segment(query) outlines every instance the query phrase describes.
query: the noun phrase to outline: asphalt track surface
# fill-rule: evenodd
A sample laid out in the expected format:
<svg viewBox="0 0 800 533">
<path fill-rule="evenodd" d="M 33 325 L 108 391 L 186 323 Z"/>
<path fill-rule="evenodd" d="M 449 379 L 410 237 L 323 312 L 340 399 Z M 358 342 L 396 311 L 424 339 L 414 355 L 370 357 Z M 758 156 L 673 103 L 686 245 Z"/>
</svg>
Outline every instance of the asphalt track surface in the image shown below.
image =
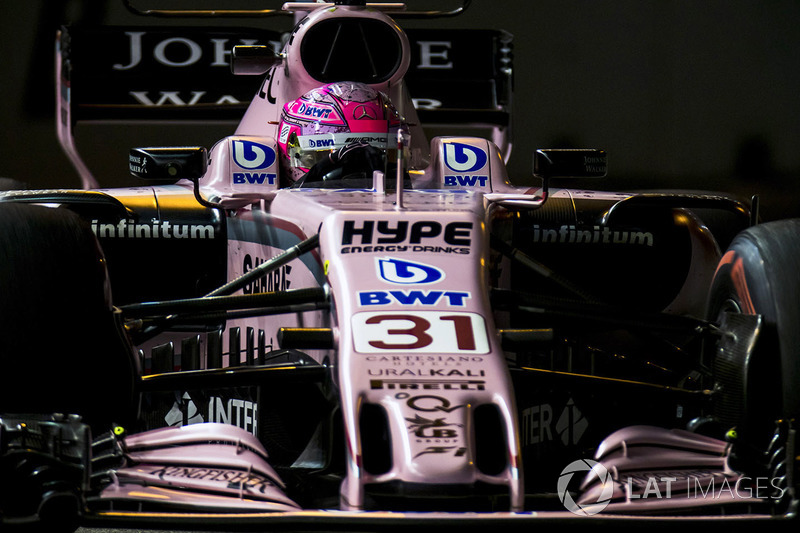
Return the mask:
<svg viewBox="0 0 800 533">
<path fill-rule="evenodd" d="M 757 532 L 764 533 L 790 532 L 795 533 L 799 530 L 797 520 L 785 521 L 745 521 L 710 522 L 703 520 L 686 521 L 681 519 L 674 521 L 663 521 L 633 520 L 622 523 L 613 523 L 599 524 L 589 520 L 579 519 L 575 521 L 554 523 L 550 522 L 536 524 L 529 522 L 508 527 L 508 523 L 492 525 L 485 523 L 475 527 L 427 527 L 423 524 L 413 522 L 402 526 L 395 524 L 387 528 L 363 526 L 352 528 L 338 524 L 328 529 L 318 523 L 311 527 L 300 526 L 292 528 L 285 525 L 273 528 L 265 524 L 262 528 L 253 524 L 243 528 L 232 527 L 223 529 L 213 528 L 185 529 L 128 528 L 123 529 L 103 528 L 79 528 L 76 533 L 188 533 L 235 533 L 239 531 L 260 532 L 304 533 L 312 531 L 316 533 L 336 532 L 371 533 L 403 533 L 416 530 L 420 533 L 427 533 L 432 530 L 438 533 L 466 533 L 470 532 L 491 533 L 498 531 L 508 533 L 556 530 L 560 533 L 576 531 L 597 533 L 611 530 L 616 533 L 641 531 L 675 533 L 682 528 L 699 528 L 705 533 Z"/>
</svg>

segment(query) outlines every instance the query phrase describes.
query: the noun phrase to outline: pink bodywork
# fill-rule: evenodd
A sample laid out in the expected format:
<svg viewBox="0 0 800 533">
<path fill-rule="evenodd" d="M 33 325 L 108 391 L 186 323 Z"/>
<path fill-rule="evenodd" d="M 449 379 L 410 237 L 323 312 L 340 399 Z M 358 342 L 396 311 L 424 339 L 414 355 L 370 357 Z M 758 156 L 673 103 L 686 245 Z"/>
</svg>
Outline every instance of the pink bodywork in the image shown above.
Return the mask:
<svg viewBox="0 0 800 533">
<path fill-rule="evenodd" d="M 124 509 L 129 508 L 130 501 L 184 509 L 193 508 L 198 510 L 287 511 L 300 509 L 297 505 L 285 495 L 283 482 L 267 462 L 267 454 L 260 442 L 252 434 L 231 425 L 208 423 L 175 428 L 164 428 L 134 435 L 124 439 L 125 465 L 115 471 L 112 483 L 103 490 L 99 497 L 109 508 L 114 509 L 114 502 L 126 502 Z"/>
<path fill-rule="evenodd" d="M 269 72 L 269 98 L 255 98 L 233 136 L 222 139 L 211 149 L 209 170 L 201 181 L 202 196 L 214 199 L 229 211 L 229 280 L 243 274 L 241 257 L 248 252 L 269 258 L 283 251 L 267 239 L 281 234 L 296 241 L 320 233 L 320 248 L 309 260 L 293 260 L 293 287 L 328 285 L 332 311 L 242 320 L 239 324 L 277 333 L 279 327 L 324 327 L 333 329 L 337 349 L 311 352 L 317 360 L 333 366 L 344 422 L 346 477 L 341 488 L 341 509 L 363 509 L 366 485 L 393 482 L 424 485 L 472 485 L 479 482 L 495 485 L 509 495 L 511 512 L 524 510 L 524 488 L 515 397 L 487 290 L 489 255 L 487 223 L 506 205 L 536 206 L 538 189 L 512 187 L 507 177 L 501 150 L 493 142 L 473 137 L 439 137 L 426 141 L 403 82 L 409 56 L 408 40 L 398 27 L 405 60 L 394 76 L 374 88 L 386 93 L 412 126 L 410 168 L 414 189 L 389 192 L 394 176 L 376 176 L 373 189 L 279 189 L 278 126 L 283 105 L 321 85 L 302 69 L 299 53 L 291 52 L 316 21 L 343 16 L 390 20 L 378 10 L 348 9 L 318 8 L 295 32 L 282 64 Z M 116 472 L 116 481 L 103 491 L 101 499 L 135 501 L 169 500 L 196 507 L 283 511 L 299 509 L 283 492 L 282 482 L 267 462 L 266 452 L 252 435 L 231 426 L 202 424 L 176 429 L 159 430 L 126 438 L 128 464 Z M 675 469 L 689 458 L 704 457 L 707 468 L 730 478 L 736 475 L 726 467 L 724 443 L 640 428 L 627 435 L 615 435 L 603 445 L 613 450 L 597 459 L 609 468 L 649 469 L 655 455 L 645 448 L 627 449 L 621 444 L 646 433 L 654 444 L 656 463 Z M 481 405 L 493 405 L 502 421 L 506 466 L 500 473 L 485 474 L 476 467 L 474 412 Z M 360 416 L 365 404 L 379 405 L 387 414 L 392 466 L 378 475 L 365 471 L 363 457 Z M 628 195 L 555 191 L 552 196 L 576 197 L 602 194 L 621 199 Z M 677 439 L 696 451 L 663 451 Z M 242 235 L 253 226 L 265 237 L 262 243 Z M 599 487 L 586 486 L 584 501 L 591 501 Z M 181 181 L 173 190 L 184 194 L 192 185 Z M 624 485 L 614 486 L 615 502 L 623 497 Z"/>
</svg>

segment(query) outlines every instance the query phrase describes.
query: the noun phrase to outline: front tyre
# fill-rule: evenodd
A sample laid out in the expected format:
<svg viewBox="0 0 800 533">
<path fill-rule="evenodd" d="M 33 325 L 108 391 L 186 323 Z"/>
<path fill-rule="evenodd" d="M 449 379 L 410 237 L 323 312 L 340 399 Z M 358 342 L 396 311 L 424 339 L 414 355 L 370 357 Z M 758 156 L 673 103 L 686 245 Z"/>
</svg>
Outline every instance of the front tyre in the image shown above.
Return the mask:
<svg viewBox="0 0 800 533">
<path fill-rule="evenodd" d="M 78 215 L 66 209 L 11 202 L 0 202 L 0 414 L 26 414 L 73 413 L 82 415 L 87 423 L 105 430 L 113 423 L 127 423 L 135 411 L 134 377 L 136 370 L 132 352 L 117 323 L 112 305 L 104 257 L 92 230 Z"/>
<path fill-rule="evenodd" d="M 723 366 L 733 364 L 716 351 L 711 357 L 716 389 L 715 414 L 722 423 L 736 428 L 740 442 L 755 450 L 765 450 L 774 433 L 777 420 L 796 420 L 800 406 L 800 218 L 766 223 L 746 229 L 735 237 L 720 262 L 711 286 L 707 318 L 720 324 L 725 312 L 762 315 L 762 328 L 752 353 L 746 359 L 736 362 L 738 368 L 733 372 Z"/>
</svg>

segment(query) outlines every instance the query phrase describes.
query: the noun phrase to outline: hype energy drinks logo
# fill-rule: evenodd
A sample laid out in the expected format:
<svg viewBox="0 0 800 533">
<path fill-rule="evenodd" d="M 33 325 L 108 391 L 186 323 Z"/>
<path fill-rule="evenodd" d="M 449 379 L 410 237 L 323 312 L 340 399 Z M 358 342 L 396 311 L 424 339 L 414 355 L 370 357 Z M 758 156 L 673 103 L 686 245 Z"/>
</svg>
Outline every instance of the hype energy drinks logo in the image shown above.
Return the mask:
<svg viewBox="0 0 800 533">
<path fill-rule="evenodd" d="M 244 140 L 232 140 L 231 145 L 233 163 L 240 168 L 243 172 L 233 172 L 232 179 L 234 185 L 242 185 L 246 184 L 257 185 L 276 185 L 276 172 L 265 172 L 276 163 L 276 154 L 273 148 L 256 142 Z"/>
<path fill-rule="evenodd" d="M 472 145 L 464 143 L 451 142 L 443 144 L 444 156 L 444 161 L 446 168 L 443 178 L 445 186 L 462 187 L 486 187 L 488 183 L 488 156 L 485 150 Z"/>
</svg>

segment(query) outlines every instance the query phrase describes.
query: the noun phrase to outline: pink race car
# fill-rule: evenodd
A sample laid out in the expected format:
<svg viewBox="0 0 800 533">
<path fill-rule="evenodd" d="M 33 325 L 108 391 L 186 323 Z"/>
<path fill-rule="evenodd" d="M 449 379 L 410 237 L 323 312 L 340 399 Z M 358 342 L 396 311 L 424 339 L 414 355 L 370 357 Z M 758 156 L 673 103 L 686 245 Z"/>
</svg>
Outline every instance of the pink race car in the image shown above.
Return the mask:
<svg viewBox="0 0 800 533">
<path fill-rule="evenodd" d="M 505 170 L 510 151 L 511 35 L 479 30 L 403 30 L 404 17 L 458 14 L 404 12 L 402 4 L 329 3 L 295 2 L 282 7 L 296 22 L 291 32 L 186 26 L 62 28 L 58 42 L 58 134 L 84 181 L 82 190 L 13 190 L 0 193 L 0 325 L 0 518 L 4 526 L 42 522 L 72 530 L 78 525 L 370 529 L 405 525 L 533 527 L 537 522 L 663 520 L 665 515 L 729 521 L 791 521 L 797 507 L 796 421 L 800 405 L 799 221 L 758 222 L 756 205 L 729 196 L 691 192 L 614 193 L 551 187 L 557 178 L 598 178 L 606 175 L 607 155 L 596 149 L 542 149 L 533 155 L 534 186 L 515 186 Z M 80 121 L 204 121 L 237 115 L 242 117 L 232 134 L 204 147 L 134 147 L 127 163 L 142 187 L 102 188 L 77 151 L 73 130 Z M 208 51 L 232 62 L 232 75 L 201 67 L 190 60 Z M 142 16 L 248 16 L 248 12 L 147 11 Z M 449 70 L 420 68 L 419 57 L 449 65 Z M 444 89 L 455 79 L 470 90 L 458 95 Z M 429 127 L 450 128 L 452 135 L 429 135 Z M 209 91 L 186 93 L 200 79 Z"/>
</svg>

